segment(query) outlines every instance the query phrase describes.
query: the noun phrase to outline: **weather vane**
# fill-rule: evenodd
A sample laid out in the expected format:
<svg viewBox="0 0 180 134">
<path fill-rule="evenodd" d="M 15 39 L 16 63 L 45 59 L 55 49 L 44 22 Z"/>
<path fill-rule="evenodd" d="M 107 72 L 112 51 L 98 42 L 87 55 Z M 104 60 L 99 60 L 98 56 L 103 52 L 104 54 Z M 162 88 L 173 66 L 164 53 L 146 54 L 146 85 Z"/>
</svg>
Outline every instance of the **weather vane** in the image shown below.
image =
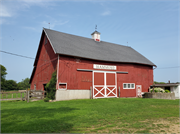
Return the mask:
<svg viewBox="0 0 180 134">
<path fill-rule="evenodd" d="M 97 29 L 97 24 L 95 27 L 95 32 Z"/>
</svg>

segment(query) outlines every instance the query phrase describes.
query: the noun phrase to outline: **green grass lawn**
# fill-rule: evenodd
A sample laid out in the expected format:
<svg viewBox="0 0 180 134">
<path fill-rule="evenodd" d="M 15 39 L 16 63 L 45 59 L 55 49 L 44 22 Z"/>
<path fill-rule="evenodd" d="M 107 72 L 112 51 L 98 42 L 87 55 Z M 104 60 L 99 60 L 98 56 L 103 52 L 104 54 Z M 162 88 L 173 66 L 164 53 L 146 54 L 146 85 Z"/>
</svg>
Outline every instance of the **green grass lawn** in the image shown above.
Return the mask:
<svg viewBox="0 0 180 134">
<path fill-rule="evenodd" d="M 27 103 L 26 101 L 1 101 L 1 132 L 4 133 L 68 133 L 120 133 L 130 133 L 134 132 L 141 133 L 147 133 L 151 131 L 149 130 L 160 128 L 152 124 L 153 121 L 160 119 L 165 119 L 172 120 L 179 117 L 179 100 L 170 100 L 152 99 L 130 98 L 112 98 L 110 99 L 96 99 L 76 100 L 53 102 L 49 102 L 39 101 Z"/>
</svg>

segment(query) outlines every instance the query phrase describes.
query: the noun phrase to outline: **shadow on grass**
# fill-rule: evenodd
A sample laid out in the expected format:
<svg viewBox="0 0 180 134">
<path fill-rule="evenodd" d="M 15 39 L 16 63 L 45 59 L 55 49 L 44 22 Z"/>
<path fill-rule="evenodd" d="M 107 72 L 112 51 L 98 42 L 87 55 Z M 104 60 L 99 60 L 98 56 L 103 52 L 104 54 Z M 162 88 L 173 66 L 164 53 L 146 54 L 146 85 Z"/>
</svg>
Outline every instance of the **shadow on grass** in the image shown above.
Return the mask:
<svg viewBox="0 0 180 134">
<path fill-rule="evenodd" d="M 53 108 L 39 107 L 29 107 L 25 108 L 9 109 L 1 110 L 1 132 L 4 133 L 50 133 L 54 132 L 59 133 L 64 133 L 69 132 L 71 131 L 73 127 L 73 123 L 72 120 L 77 116 L 74 116 L 74 110 L 80 110 L 76 108 L 64 107 Z"/>
</svg>

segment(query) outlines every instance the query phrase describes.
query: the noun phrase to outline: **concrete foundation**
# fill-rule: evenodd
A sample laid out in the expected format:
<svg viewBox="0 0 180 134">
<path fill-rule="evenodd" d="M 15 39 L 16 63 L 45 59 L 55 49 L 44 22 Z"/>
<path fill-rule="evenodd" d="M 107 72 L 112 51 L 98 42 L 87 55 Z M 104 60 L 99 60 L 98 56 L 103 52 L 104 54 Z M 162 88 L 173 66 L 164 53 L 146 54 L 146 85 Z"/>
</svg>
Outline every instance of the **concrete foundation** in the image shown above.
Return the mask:
<svg viewBox="0 0 180 134">
<path fill-rule="evenodd" d="M 148 93 L 150 92 L 144 94 L 144 98 L 149 98 L 162 99 L 168 99 L 175 100 L 175 93 Z"/>
<path fill-rule="evenodd" d="M 90 97 L 90 90 L 78 90 L 72 89 L 74 90 L 57 90 L 56 93 L 56 100 L 65 100 L 80 99 L 90 99 L 91 95 Z"/>
</svg>

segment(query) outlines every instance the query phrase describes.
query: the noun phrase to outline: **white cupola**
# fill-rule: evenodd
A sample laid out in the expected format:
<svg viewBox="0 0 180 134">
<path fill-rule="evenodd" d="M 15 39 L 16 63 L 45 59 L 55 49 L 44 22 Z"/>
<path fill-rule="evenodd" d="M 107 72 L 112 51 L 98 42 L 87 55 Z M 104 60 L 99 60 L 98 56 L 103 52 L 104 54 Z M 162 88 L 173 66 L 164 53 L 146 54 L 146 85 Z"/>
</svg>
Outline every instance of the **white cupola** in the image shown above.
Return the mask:
<svg viewBox="0 0 180 134">
<path fill-rule="evenodd" d="M 100 33 L 99 32 L 95 30 L 91 35 L 92 35 L 92 39 L 94 39 L 96 41 L 100 42 Z"/>
</svg>

